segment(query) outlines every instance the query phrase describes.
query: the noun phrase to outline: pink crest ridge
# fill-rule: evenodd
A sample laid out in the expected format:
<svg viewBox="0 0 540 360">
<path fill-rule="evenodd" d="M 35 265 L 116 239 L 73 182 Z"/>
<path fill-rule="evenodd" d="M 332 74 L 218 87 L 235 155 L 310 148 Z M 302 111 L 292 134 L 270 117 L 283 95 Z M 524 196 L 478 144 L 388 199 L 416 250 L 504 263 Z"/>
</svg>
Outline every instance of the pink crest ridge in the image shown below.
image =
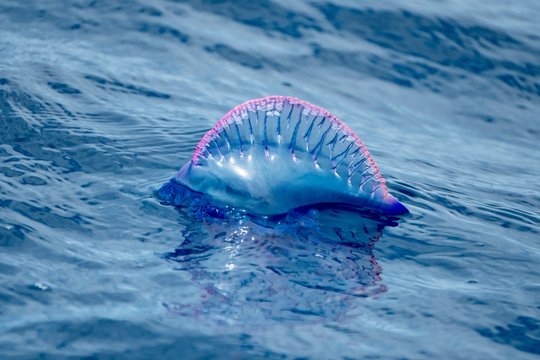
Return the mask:
<svg viewBox="0 0 540 360">
<path fill-rule="evenodd" d="M 352 138 L 359 147 L 375 172 L 375 176 L 384 192 L 384 195 L 388 194 L 386 183 L 372 157 L 364 144 L 354 131 L 337 117 L 325 109 L 295 97 L 287 96 L 268 96 L 261 98 L 253 99 L 236 106 L 223 116 L 216 124 L 216 125 L 205 134 L 197 145 L 191 160 L 192 164 L 196 164 L 202 153 L 213 139 L 226 127 L 235 122 L 240 122 L 247 117 L 247 111 L 268 111 L 273 109 L 282 110 L 285 103 L 292 105 L 300 105 L 304 107 L 303 112 L 307 111 L 306 115 L 313 114 L 317 116 L 320 115 L 330 120 L 332 125 L 342 130 Z"/>
</svg>

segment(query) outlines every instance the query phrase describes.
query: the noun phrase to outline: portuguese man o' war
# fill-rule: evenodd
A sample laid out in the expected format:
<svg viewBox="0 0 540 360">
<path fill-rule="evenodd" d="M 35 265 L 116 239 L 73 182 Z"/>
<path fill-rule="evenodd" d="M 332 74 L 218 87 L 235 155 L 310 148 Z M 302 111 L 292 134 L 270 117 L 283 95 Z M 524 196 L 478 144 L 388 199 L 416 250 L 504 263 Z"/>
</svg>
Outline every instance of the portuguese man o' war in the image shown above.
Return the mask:
<svg viewBox="0 0 540 360">
<path fill-rule="evenodd" d="M 215 206 L 243 209 L 250 213 L 263 216 L 284 214 L 295 209 L 313 206 L 345 206 L 368 210 L 386 216 L 396 216 L 406 213 L 408 209 L 389 193 L 386 184 L 370 154 L 360 139 L 348 126 L 326 110 L 294 97 L 280 96 L 270 96 L 248 101 L 230 110 L 199 142 L 190 161 L 182 167 L 176 175 L 158 191 L 159 198 L 176 206 L 189 204 L 195 199 L 205 196 Z"/>
</svg>

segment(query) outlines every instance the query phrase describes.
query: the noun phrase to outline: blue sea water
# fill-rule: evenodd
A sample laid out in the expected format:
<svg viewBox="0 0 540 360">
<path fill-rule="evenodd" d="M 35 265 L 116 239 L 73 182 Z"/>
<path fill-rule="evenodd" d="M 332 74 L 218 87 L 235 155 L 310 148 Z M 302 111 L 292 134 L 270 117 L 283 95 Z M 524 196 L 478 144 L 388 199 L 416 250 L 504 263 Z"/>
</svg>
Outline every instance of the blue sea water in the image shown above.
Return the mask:
<svg viewBox="0 0 540 360">
<path fill-rule="evenodd" d="M 526 359 L 540 356 L 540 4 L 535 1 L 362 1 L 97 1 L 1 1 L 0 8 L 0 354 L 2 358 L 169 358 L 174 359 L 225 358 L 402 359 L 435 358 L 478 359 Z M 199 139 L 230 108 L 249 99 L 269 95 L 293 95 L 330 110 L 357 132 L 373 155 L 392 193 L 412 211 L 397 224 L 337 211 L 312 211 L 276 221 L 250 218 L 236 212 L 220 218 L 161 204 L 153 193 L 187 161 Z"/>
</svg>

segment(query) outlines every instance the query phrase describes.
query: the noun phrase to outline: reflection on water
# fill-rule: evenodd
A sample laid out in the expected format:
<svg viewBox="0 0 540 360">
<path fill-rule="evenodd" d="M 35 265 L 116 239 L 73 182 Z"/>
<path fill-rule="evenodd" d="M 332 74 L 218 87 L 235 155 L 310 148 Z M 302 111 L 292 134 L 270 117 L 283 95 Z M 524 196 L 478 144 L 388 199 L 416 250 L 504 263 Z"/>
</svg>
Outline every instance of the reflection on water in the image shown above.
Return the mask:
<svg viewBox="0 0 540 360">
<path fill-rule="evenodd" d="M 375 296 L 387 290 L 380 277 L 382 270 L 373 253 L 374 246 L 382 234 L 384 227 L 395 223 L 365 218 L 356 213 L 343 210 L 312 210 L 291 213 L 279 219 L 256 218 L 242 213 L 232 212 L 219 219 L 207 216 L 188 225 L 183 235 L 185 239 L 173 252 L 165 254 L 165 258 L 175 263 L 177 270 L 188 272 L 192 281 L 198 285 L 199 293 L 164 305 L 173 313 L 219 324 L 237 323 L 250 326 L 272 320 L 308 321 L 313 320 L 337 320 L 346 315 L 348 309 L 355 306 L 359 297 Z"/>
</svg>

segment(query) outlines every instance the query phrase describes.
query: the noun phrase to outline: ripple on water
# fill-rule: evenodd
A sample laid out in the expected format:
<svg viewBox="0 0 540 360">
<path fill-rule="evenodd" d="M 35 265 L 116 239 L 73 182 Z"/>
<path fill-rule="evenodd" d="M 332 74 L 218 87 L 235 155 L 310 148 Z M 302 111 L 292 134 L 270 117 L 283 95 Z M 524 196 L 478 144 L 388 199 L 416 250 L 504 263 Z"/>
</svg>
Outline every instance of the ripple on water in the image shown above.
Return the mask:
<svg viewBox="0 0 540 360">
<path fill-rule="evenodd" d="M 538 150 L 540 85 L 538 11 L 535 1 L 473 3 L 460 0 L 434 4 L 419 1 L 396 4 L 313 1 L 218 2 L 207 0 L 181 1 L 98 1 L 44 2 L 5 0 L 0 2 L 0 317 L 0 356 L 28 358 L 97 357 L 172 358 L 184 357 L 275 358 L 392 358 L 525 358 L 538 354 L 539 235 Z M 359 133 L 374 156 L 392 192 L 413 212 L 396 226 L 342 212 L 317 211 L 292 214 L 288 218 L 264 220 L 236 213 L 215 220 L 205 207 L 196 212 L 163 206 L 151 193 L 187 162 L 202 135 L 231 107 L 246 100 L 272 94 L 297 96 L 331 109 Z"/>
</svg>

